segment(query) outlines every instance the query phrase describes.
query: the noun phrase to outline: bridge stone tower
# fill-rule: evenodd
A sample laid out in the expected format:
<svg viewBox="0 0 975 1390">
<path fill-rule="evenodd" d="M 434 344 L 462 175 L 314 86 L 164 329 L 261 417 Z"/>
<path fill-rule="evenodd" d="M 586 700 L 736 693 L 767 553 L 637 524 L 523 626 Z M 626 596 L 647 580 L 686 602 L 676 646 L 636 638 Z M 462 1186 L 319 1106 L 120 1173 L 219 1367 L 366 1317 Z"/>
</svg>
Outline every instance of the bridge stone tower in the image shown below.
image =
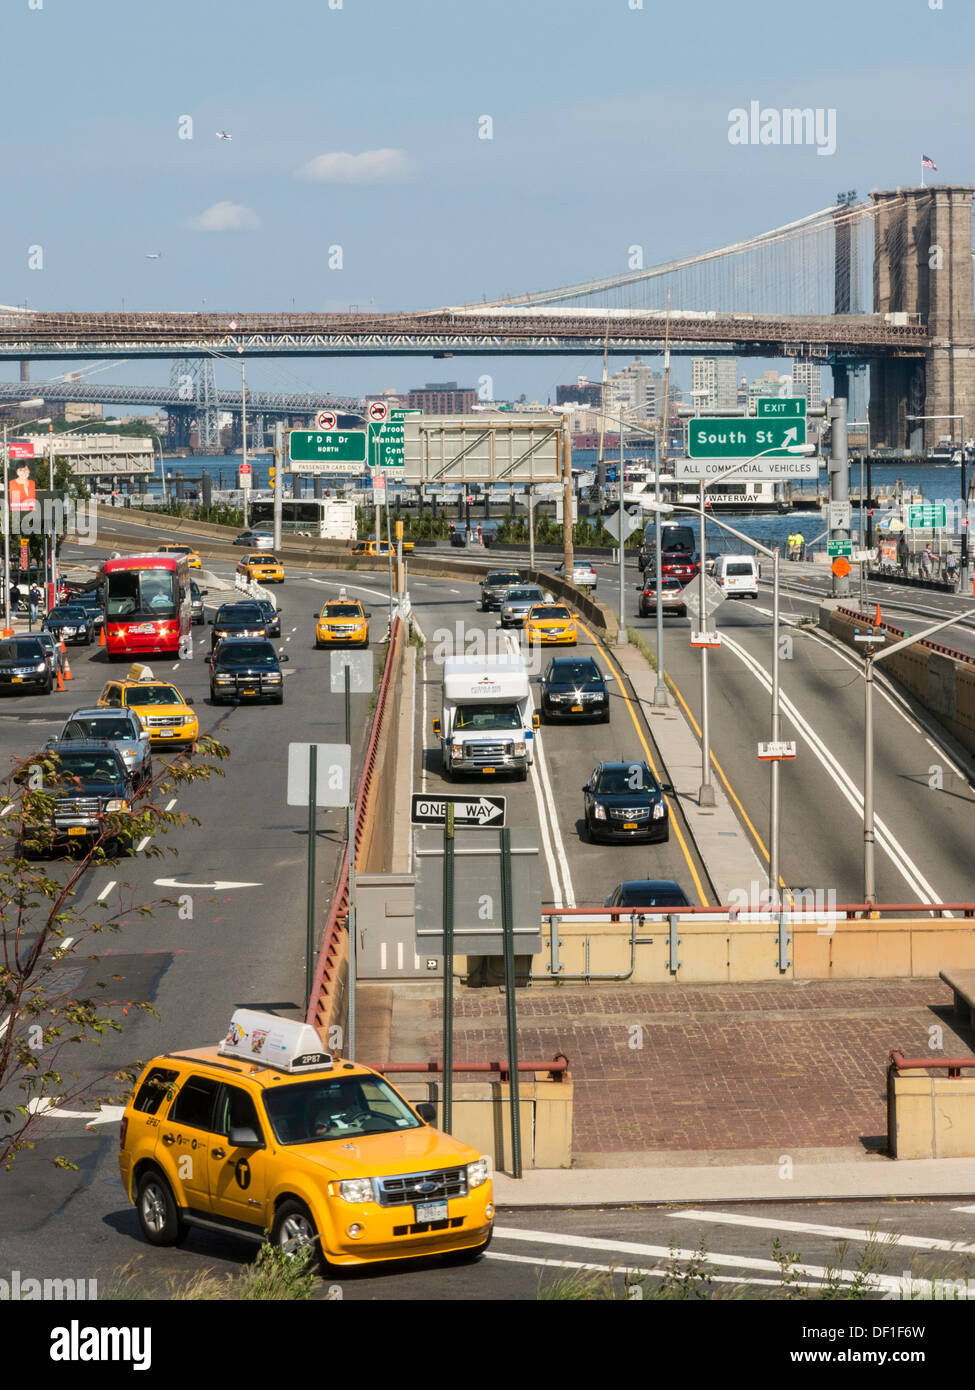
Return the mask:
<svg viewBox="0 0 975 1390">
<path fill-rule="evenodd" d="M 876 208 L 874 266 L 874 312 L 918 314 L 927 326 L 932 342 L 923 359 L 888 359 L 871 361 L 871 441 L 893 447 L 911 447 L 922 453 L 945 434 L 961 441 L 962 420 L 930 420 L 914 426 L 907 415 L 963 415 L 966 438 L 975 433 L 975 305 L 973 301 L 972 204 L 975 187 L 964 185 L 903 188 L 870 194 Z"/>
</svg>

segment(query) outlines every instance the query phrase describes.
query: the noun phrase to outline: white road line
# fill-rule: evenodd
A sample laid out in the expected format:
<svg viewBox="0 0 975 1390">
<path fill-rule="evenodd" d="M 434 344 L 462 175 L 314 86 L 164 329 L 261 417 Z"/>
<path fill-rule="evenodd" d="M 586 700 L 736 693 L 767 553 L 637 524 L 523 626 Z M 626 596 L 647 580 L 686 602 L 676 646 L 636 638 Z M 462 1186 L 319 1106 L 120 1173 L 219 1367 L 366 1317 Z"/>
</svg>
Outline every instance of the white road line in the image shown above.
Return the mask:
<svg viewBox="0 0 975 1390">
<path fill-rule="evenodd" d="M 308 576 L 309 582 L 329 587 L 352 589 L 369 594 L 388 601 L 389 594 L 349 582 L 325 581 Z"/>
<path fill-rule="evenodd" d="M 664 1278 L 667 1270 L 634 1266 L 606 1265 L 573 1261 L 556 1260 L 510 1254 L 491 1249 L 486 1255 L 487 1259 L 528 1265 L 556 1270 L 579 1270 L 620 1275 L 627 1274 L 653 1278 Z M 728 1275 L 713 1275 L 709 1276 L 711 1282 L 739 1285 L 743 1282 L 741 1278 Z M 778 1288 L 781 1284 L 781 1279 L 768 1279 L 751 1276 L 747 1281 L 749 1285 L 767 1285 Z M 794 1286 L 814 1289 L 822 1286 L 816 1281 L 796 1281 Z"/>
<path fill-rule="evenodd" d="M 12 801 L 0 812 L 0 818 L 4 817 L 11 813 L 15 808 L 16 803 Z"/>
<path fill-rule="evenodd" d="M 790 698 L 781 693 L 781 705 L 805 739 L 813 753 L 861 820 L 863 815 L 863 796 L 839 762 L 801 714 Z M 922 902 L 939 903 L 943 901 L 880 817 L 875 816 L 875 841 L 886 853 L 894 866 Z M 771 692 L 771 679 L 764 666 L 750 655 L 742 646 L 729 636 L 726 628 L 722 633 L 723 645 L 737 656 L 767 691 Z"/>
<path fill-rule="evenodd" d="M 968 1205 L 966 1206 L 960 1206 L 952 1208 L 952 1211 L 970 1214 L 975 1214 L 975 1205 Z"/>
<path fill-rule="evenodd" d="M 165 808 L 166 812 L 171 811 L 176 804 L 176 798 L 172 798 L 167 804 Z"/>
<path fill-rule="evenodd" d="M 136 853 L 142 852 L 148 844 L 152 836 L 146 835 L 136 847 Z"/>
<path fill-rule="evenodd" d="M 291 631 L 293 634 L 297 632 L 297 627 L 295 627 L 291 629 Z"/>
<path fill-rule="evenodd" d="M 624 1241 L 618 1241 L 512 1228 L 494 1228 L 495 1239 L 519 1240 L 537 1244 L 633 1255 L 645 1258 L 688 1261 L 701 1258 L 699 1251 Z M 710 1265 L 765 1271 L 774 1274 L 781 1272 L 779 1262 L 756 1257 L 708 1252 L 705 1258 Z M 828 1274 L 850 1283 L 858 1276 L 856 1271 L 843 1269 L 828 1272 L 826 1267 L 802 1264 L 797 1264 L 792 1267 L 795 1272 L 808 1277 L 825 1280 Z M 870 1288 L 900 1291 L 904 1281 L 897 1277 L 874 1274 L 867 1277 Z"/>
<path fill-rule="evenodd" d="M 179 669 L 180 663 L 181 662 L 178 662 L 173 665 L 172 665 L 170 669 L 174 671 L 178 669 Z"/>
<path fill-rule="evenodd" d="M 58 959 L 66 953 L 75 939 L 71 935 L 62 940 L 52 954 L 52 959 Z"/>
<path fill-rule="evenodd" d="M 810 1234 L 830 1237 L 840 1241 L 866 1242 L 879 1238 L 888 1244 L 926 1250 L 948 1251 L 965 1254 L 975 1253 L 975 1245 L 955 1242 L 940 1238 L 903 1235 L 882 1230 L 874 1232 L 861 1228 L 846 1228 L 823 1224 L 791 1221 L 778 1218 L 763 1218 L 734 1213 L 715 1212 L 704 1210 L 689 1209 L 670 1212 L 673 1217 L 733 1226 Z"/>
<path fill-rule="evenodd" d="M 112 880 L 102 890 L 97 897 L 96 901 L 102 902 L 111 892 L 116 886 L 116 881 Z"/>
</svg>

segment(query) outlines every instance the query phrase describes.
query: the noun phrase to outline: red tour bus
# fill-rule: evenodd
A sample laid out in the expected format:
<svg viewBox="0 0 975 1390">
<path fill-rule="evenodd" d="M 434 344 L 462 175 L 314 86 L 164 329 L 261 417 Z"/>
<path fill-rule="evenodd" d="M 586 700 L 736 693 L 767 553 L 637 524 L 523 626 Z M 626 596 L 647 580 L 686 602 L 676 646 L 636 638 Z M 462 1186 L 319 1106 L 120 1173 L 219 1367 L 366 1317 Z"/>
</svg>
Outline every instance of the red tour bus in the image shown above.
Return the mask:
<svg viewBox="0 0 975 1390">
<path fill-rule="evenodd" d="M 182 640 L 189 637 L 191 626 L 191 602 L 189 569 L 186 557 L 172 554 L 138 554 L 109 559 L 103 563 L 101 572 L 106 614 L 105 630 L 109 657 L 161 653 L 179 653 Z"/>
</svg>

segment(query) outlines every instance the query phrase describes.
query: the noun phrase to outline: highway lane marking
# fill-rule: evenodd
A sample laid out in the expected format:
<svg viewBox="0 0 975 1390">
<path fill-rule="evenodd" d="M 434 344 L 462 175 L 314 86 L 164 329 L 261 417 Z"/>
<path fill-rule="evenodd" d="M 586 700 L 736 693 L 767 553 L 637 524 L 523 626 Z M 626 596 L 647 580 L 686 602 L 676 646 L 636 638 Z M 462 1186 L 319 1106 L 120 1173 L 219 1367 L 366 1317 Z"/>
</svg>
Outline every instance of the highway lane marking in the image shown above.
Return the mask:
<svg viewBox="0 0 975 1390">
<path fill-rule="evenodd" d="M 136 847 L 136 853 L 142 852 L 148 844 L 151 838 L 151 835 L 146 835 Z"/>
<path fill-rule="evenodd" d="M 107 897 L 116 886 L 116 881 L 112 880 L 106 885 L 96 898 L 96 901 L 101 902 Z"/>
<path fill-rule="evenodd" d="M 62 940 L 52 953 L 52 960 L 59 960 L 68 951 L 74 940 L 74 936 L 68 936 Z"/>
<path fill-rule="evenodd" d="M 307 581 L 329 587 L 343 588 L 352 589 L 369 594 L 384 600 L 388 600 L 389 595 L 380 591 L 353 583 L 348 583 L 336 581 L 325 581 L 309 576 Z"/>
<path fill-rule="evenodd" d="M 505 1253 L 492 1249 L 486 1253 L 486 1259 L 528 1265 L 559 1271 L 568 1270 L 578 1270 L 620 1275 L 636 1275 L 645 1277 L 662 1278 L 666 1276 L 666 1270 L 634 1266 L 605 1265 L 586 1262 L 551 1259 Z M 740 1285 L 743 1280 L 730 1275 L 710 1274 L 710 1282 Z M 765 1285 L 776 1287 L 781 1286 L 781 1279 L 769 1279 L 753 1276 L 746 1281 L 750 1285 Z M 794 1286 L 813 1289 L 821 1287 L 821 1283 L 814 1281 L 796 1281 Z"/>
<path fill-rule="evenodd" d="M 701 1259 L 700 1251 L 633 1242 L 500 1227 L 494 1229 L 495 1238 L 524 1241 L 537 1244 L 613 1253 L 630 1254 L 647 1258 L 688 1261 Z M 781 1275 L 781 1265 L 776 1261 L 751 1256 L 706 1252 L 705 1263 L 768 1272 Z M 851 1283 L 864 1277 L 853 1270 L 835 1269 L 799 1263 L 790 1267 L 797 1273 L 824 1280 L 832 1276 Z M 903 1279 L 872 1272 L 867 1278 L 869 1287 L 893 1291 L 903 1289 Z"/>
<path fill-rule="evenodd" d="M 167 812 L 172 810 L 172 809 L 176 804 L 176 798 L 172 798 L 167 804 L 165 808 Z"/>
<path fill-rule="evenodd" d="M 772 1218 L 754 1217 L 742 1214 L 692 1209 L 670 1212 L 673 1217 L 733 1226 L 810 1234 L 830 1237 L 843 1241 L 869 1242 L 880 1239 L 886 1244 L 926 1250 L 935 1250 L 966 1254 L 975 1253 L 975 1245 L 955 1242 L 941 1238 L 905 1235 L 882 1230 L 872 1231 L 861 1228 L 847 1228 L 818 1223 L 799 1222 Z"/>
<path fill-rule="evenodd" d="M 782 708 L 789 716 L 829 776 L 862 821 L 863 809 L 863 797 L 840 763 L 802 715 L 790 698 L 782 691 L 780 695 Z M 884 849 L 894 866 L 922 902 L 941 903 L 941 899 L 882 819 L 875 815 L 876 842 Z M 771 679 L 764 667 L 724 630 L 722 636 L 725 647 L 738 657 L 766 690 L 771 691 Z"/>
<path fill-rule="evenodd" d="M 641 729 L 630 699 L 626 693 L 623 677 L 608 655 L 604 648 L 601 654 L 612 672 L 654 776 L 659 782 L 661 778 L 647 742 Z M 671 824 L 695 884 L 701 906 L 708 906 L 708 898 L 676 816 L 671 815 Z M 594 648 L 598 646 L 595 637 L 580 620 L 577 625 L 589 638 Z M 678 806 L 680 802 L 673 798 Z"/>
<path fill-rule="evenodd" d="M 173 665 L 172 665 L 170 669 L 174 671 L 178 669 L 179 669 L 180 663 L 181 662 L 178 662 Z"/>
<path fill-rule="evenodd" d="M 952 1211 L 970 1214 L 975 1214 L 975 1205 L 965 1205 L 965 1206 L 952 1207 Z"/>
<path fill-rule="evenodd" d="M 12 801 L 0 812 L 0 818 L 4 817 L 13 812 L 16 803 Z"/>
</svg>

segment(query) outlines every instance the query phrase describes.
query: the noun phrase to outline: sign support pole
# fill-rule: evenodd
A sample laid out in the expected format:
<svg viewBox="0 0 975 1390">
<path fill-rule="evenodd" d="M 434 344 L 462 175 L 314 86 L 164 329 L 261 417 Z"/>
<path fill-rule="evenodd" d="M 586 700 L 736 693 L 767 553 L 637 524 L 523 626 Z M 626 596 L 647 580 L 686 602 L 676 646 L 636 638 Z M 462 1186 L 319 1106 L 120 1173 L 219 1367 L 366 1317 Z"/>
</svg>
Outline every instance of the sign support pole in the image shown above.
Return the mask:
<svg viewBox="0 0 975 1390">
<path fill-rule="evenodd" d="M 442 1044 L 443 1078 L 441 1127 L 445 1133 L 452 1133 L 453 990 L 454 942 L 454 857 L 455 839 L 453 802 L 447 804 L 444 832 L 443 894 L 443 1039 Z"/>
<path fill-rule="evenodd" d="M 500 831 L 502 904 L 502 924 L 504 944 L 504 959 L 510 1107 L 512 1175 L 519 1180 L 522 1176 L 522 1153 L 520 1123 L 520 1105 L 515 978 L 515 955 L 514 950 L 510 830 L 506 827 Z"/>
<path fill-rule="evenodd" d="M 350 800 L 347 813 L 348 819 L 348 908 L 347 921 L 348 945 L 347 1014 L 347 1032 L 345 1052 L 348 1057 L 355 1057 L 356 1003 L 357 946 L 356 900 L 355 802 Z M 348 668 L 346 668 L 346 678 L 348 681 Z"/>
<path fill-rule="evenodd" d="M 311 744 L 309 752 L 308 847 L 307 864 L 306 919 L 306 1011 L 310 1003 L 314 965 L 317 826 L 317 745 Z"/>
<path fill-rule="evenodd" d="M 715 807 L 715 798 L 710 771 L 709 689 L 708 680 L 708 647 L 701 647 L 701 718 L 702 740 L 702 769 L 698 803 L 701 808 Z M 705 501 L 705 483 L 702 476 L 699 491 L 699 541 L 700 559 L 699 572 L 702 607 L 702 620 L 707 624 L 703 578 L 706 572 Z M 658 590 L 663 576 L 658 574 L 657 578 Z"/>
<path fill-rule="evenodd" d="M 344 675 L 344 706 L 345 728 L 345 743 L 351 745 L 350 693 L 350 668 L 347 662 L 343 667 Z"/>
<path fill-rule="evenodd" d="M 780 660 L 779 643 L 780 621 L 780 555 L 776 546 L 773 559 L 773 624 L 771 741 L 776 744 L 780 738 Z M 780 820 L 779 797 L 779 759 L 775 758 L 771 761 L 770 776 L 770 844 L 769 887 L 772 895 L 770 905 L 778 903 L 780 870 L 779 865 L 779 834 Z"/>
<path fill-rule="evenodd" d="M 283 481 L 282 476 L 284 460 L 283 437 L 283 422 L 279 421 L 275 424 L 274 439 L 273 530 L 273 544 L 276 554 L 280 551 L 282 540 L 282 491 Z M 350 741 L 346 735 L 346 742 Z"/>
</svg>

